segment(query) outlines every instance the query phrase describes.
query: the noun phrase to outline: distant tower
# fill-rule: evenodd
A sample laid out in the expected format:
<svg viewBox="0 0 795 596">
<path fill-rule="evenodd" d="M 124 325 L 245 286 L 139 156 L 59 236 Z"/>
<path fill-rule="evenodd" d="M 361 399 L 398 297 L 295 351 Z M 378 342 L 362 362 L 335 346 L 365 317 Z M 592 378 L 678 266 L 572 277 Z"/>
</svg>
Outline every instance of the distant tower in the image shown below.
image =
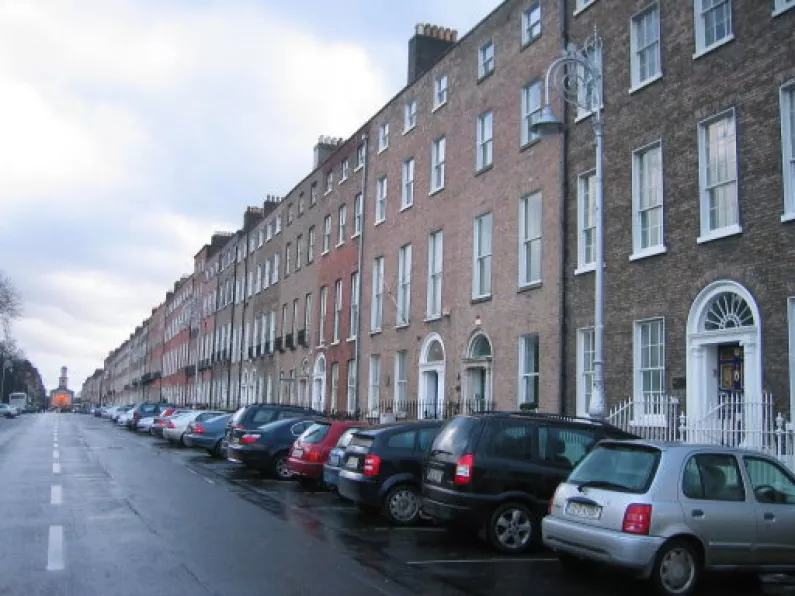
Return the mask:
<svg viewBox="0 0 795 596">
<path fill-rule="evenodd" d="M 62 365 L 59 380 L 59 389 L 67 389 L 68 376 L 67 375 L 67 367 Z"/>
</svg>

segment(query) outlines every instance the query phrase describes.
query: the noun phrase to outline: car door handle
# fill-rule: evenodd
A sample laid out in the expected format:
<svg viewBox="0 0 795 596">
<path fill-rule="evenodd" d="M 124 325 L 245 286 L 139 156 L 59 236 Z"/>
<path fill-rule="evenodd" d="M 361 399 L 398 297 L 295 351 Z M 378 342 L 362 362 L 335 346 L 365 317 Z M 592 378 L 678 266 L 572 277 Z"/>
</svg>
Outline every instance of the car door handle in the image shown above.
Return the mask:
<svg viewBox="0 0 795 596">
<path fill-rule="evenodd" d="M 694 517 L 699 518 L 704 516 L 704 514 L 703 510 L 698 509 L 694 509 L 691 513 L 692 517 Z"/>
<path fill-rule="evenodd" d="M 772 521 L 775 520 L 775 516 L 773 513 L 767 512 L 765 513 L 764 514 L 764 520 L 768 521 Z"/>
</svg>

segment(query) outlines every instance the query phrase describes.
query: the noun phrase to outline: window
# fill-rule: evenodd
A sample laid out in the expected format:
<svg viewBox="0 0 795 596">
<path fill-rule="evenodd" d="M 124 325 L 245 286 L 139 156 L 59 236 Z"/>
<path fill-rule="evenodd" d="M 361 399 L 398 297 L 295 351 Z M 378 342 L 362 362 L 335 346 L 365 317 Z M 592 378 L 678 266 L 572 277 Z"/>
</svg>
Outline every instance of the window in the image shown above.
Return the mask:
<svg viewBox="0 0 795 596">
<path fill-rule="evenodd" d="M 287 224 L 290 225 L 293 221 L 294 217 L 293 212 L 294 214 L 294 209 L 292 204 L 289 204 L 287 210 Z"/>
<path fill-rule="evenodd" d="M 436 318 L 441 316 L 442 304 L 442 284 L 443 262 L 443 232 L 439 230 L 429 234 L 428 253 L 428 275 L 426 305 L 426 318 Z"/>
<path fill-rule="evenodd" d="M 329 171 L 326 175 L 325 190 L 325 194 L 329 194 L 332 190 L 333 186 L 333 172 Z"/>
<path fill-rule="evenodd" d="M 522 45 L 527 45 L 533 41 L 541 35 L 541 12 L 540 1 L 535 1 L 522 13 Z"/>
<path fill-rule="evenodd" d="M 358 193 L 355 198 L 354 205 L 354 232 L 352 237 L 356 237 L 360 234 L 362 229 L 363 207 L 363 197 L 362 193 Z"/>
<path fill-rule="evenodd" d="M 593 4 L 596 0 L 576 0 L 575 14 L 583 10 Z"/>
<path fill-rule="evenodd" d="M 307 263 L 311 263 L 314 259 L 315 253 L 315 237 L 316 235 L 315 230 L 315 226 L 310 226 L 308 230 L 307 249 Z"/>
<path fill-rule="evenodd" d="M 407 403 L 408 391 L 408 350 L 399 350 L 395 356 L 395 407 L 398 412 L 404 409 Z"/>
<path fill-rule="evenodd" d="M 331 225 L 332 227 L 331 215 L 327 215 L 324 219 L 323 244 L 323 254 L 327 254 L 330 249 L 331 241 Z"/>
<path fill-rule="evenodd" d="M 584 83 L 577 86 L 578 101 L 577 116 L 578 120 L 586 117 L 592 114 L 596 110 L 602 108 L 603 102 L 602 97 L 603 85 L 601 75 L 595 78 L 587 76 L 585 70 L 582 66 L 578 66 L 579 71 L 578 75 Z M 601 48 L 591 46 L 585 48 L 582 52 L 582 58 L 588 61 L 595 66 L 594 72 L 601 72 L 602 68 L 602 55 Z M 590 109 L 581 107 L 582 106 L 590 106 Z"/>
<path fill-rule="evenodd" d="M 280 255 L 278 252 L 273 255 L 272 260 L 272 284 L 276 284 L 279 280 L 280 266 Z"/>
<path fill-rule="evenodd" d="M 275 230 L 274 234 L 277 235 L 282 232 L 282 217 L 281 215 L 277 215 L 275 219 Z"/>
<path fill-rule="evenodd" d="M 347 179 L 349 174 L 349 161 L 347 158 L 342 162 L 341 167 L 341 176 L 340 183 L 341 183 Z"/>
<path fill-rule="evenodd" d="M 335 283 L 334 303 L 333 326 L 333 343 L 338 343 L 340 340 L 341 321 L 343 292 L 342 280 L 338 279 Z"/>
<path fill-rule="evenodd" d="M 305 210 L 304 204 L 303 193 L 302 191 L 301 196 L 298 200 L 298 214 L 299 216 L 303 214 Z"/>
<path fill-rule="evenodd" d="M 434 141 L 432 149 L 432 161 L 431 184 L 431 193 L 437 192 L 445 187 L 445 165 L 446 143 L 446 138 L 442 137 Z"/>
<path fill-rule="evenodd" d="M 384 257 L 378 257 L 374 259 L 373 268 L 372 290 L 371 313 L 371 331 L 374 332 L 380 331 L 382 327 L 383 309 L 384 273 Z"/>
<path fill-rule="evenodd" d="M 332 363 L 330 368 L 331 378 L 331 391 L 330 393 L 331 409 L 336 410 L 338 409 L 339 387 L 339 363 L 336 362 Z M 330 426 L 326 427 L 330 429 Z"/>
<path fill-rule="evenodd" d="M 634 326 L 634 364 L 635 376 L 634 380 L 636 400 L 640 401 L 647 415 L 662 415 L 662 403 L 665 393 L 665 344 L 664 319 L 659 318 L 636 322 Z"/>
<path fill-rule="evenodd" d="M 732 9 L 731 0 L 694 0 L 694 14 L 696 38 L 696 53 L 693 57 L 697 57 L 733 39 L 732 16 Z"/>
<path fill-rule="evenodd" d="M 307 293 L 305 297 L 304 324 L 304 328 L 307 340 L 307 346 L 310 335 L 312 314 L 313 301 L 312 303 L 312 293 Z"/>
<path fill-rule="evenodd" d="M 476 170 L 481 170 L 492 165 L 493 161 L 493 112 L 489 111 L 478 117 L 477 122 L 477 143 Z"/>
<path fill-rule="evenodd" d="M 434 80 L 434 88 L 433 109 L 436 110 L 447 103 L 448 95 L 448 79 L 447 75 L 441 75 Z"/>
<path fill-rule="evenodd" d="M 540 138 L 540 133 L 532 131 L 531 126 L 539 117 L 542 109 L 542 96 L 541 98 L 542 85 L 540 81 L 535 81 L 522 88 L 522 116 L 521 145 L 524 146 Z"/>
<path fill-rule="evenodd" d="M 578 330 L 577 335 L 577 414 L 581 416 L 587 415 L 589 411 L 592 392 L 594 364 L 594 340 L 595 340 L 593 328 L 584 328 Z"/>
<path fill-rule="evenodd" d="M 387 179 L 385 176 L 378 179 L 377 183 L 377 187 L 375 211 L 375 223 L 377 224 L 384 221 L 386 216 L 386 207 L 388 183 Z"/>
<path fill-rule="evenodd" d="M 795 81 L 781 89 L 781 119 L 782 143 L 783 183 L 785 195 L 784 202 L 784 220 L 795 219 Z"/>
<path fill-rule="evenodd" d="M 378 149 L 379 154 L 384 151 L 388 148 L 389 142 L 389 123 L 385 123 L 379 126 Z"/>
<path fill-rule="evenodd" d="M 782 504 L 795 505 L 795 483 L 790 475 L 786 473 L 780 465 L 761 458 L 751 457 L 743 457 L 744 463 L 755 498 L 757 502 L 771 504 Z"/>
<path fill-rule="evenodd" d="M 539 283 L 542 278 L 542 217 L 541 192 L 521 198 L 519 204 L 519 286 L 521 287 Z"/>
<path fill-rule="evenodd" d="M 373 410 L 378 407 L 380 395 L 380 355 L 376 354 L 370 355 L 369 370 L 369 384 L 368 407 L 369 410 Z"/>
<path fill-rule="evenodd" d="M 773 16 L 776 16 L 792 8 L 795 8 L 795 0 L 774 0 L 774 7 Z"/>
<path fill-rule="evenodd" d="M 596 231 L 595 196 L 595 172 L 592 171 L 579 176 L 578 181 L 578 272 L 593 270 L 595 263 L 595 235 Z"/>
<path fill-rule="evenodd" d="M 633 16 L 631 23 L 631 82 L 633 90 L 660 77 L 661 75 L 660 12 L 658 3 Z"/>
<path fill-rule="evenodd" d="M 284 336 L 288 333 L 288 309 L 287 304 L 283 304 L 282 308 L 281 327 L 281 335 Z"/>
<path fill-rule="evenodd" d="M 582 430 L 560 427 L 540 426 L 538 430 L 538 452 L 539 459 L 551 465 L 571 470 L 589 453 L 598 440 L 595 432 L 590 430 Z"/>
<path fill-rule="evenodd" d="M 323 346 L 325 343 L 325 326 L 327 310 L 328 286 L 322 286 L 320 290 L 320 308 L 319 319 L 318 342 L 318 346 Z"/>
<path fill-rule="evenodd" d="M 358 272 L 355 272 L 351 275 L 350 288 L 351 295 L 350 304 L 349 339 L 357 338 L 358 332 L 359 299 L 359 276 Z"/>
<path fill-rule="evenodd" d="M 396 325 L 401 326 L 408 325 L 410 318 L 411 271 L 412 265 L 412 248 L 411 243 L 400 247 L 398 257 L 398 285 L 397 308 L 397 316 Z"/>
<path fill-rule="evenodd" d="M 295 267 L 296 271 L 300 269 L 302 265 L 303 257 L 303 235 L 299 234 L 296 239 L 296 258 Z"/>
<path fill-rule="evenodd" d="M 404 209 L 409 207 L 413 204 L 414 190 L 414 178 L 415 160 L 412 157 L 403 163 L 402 190 L 402 201 L 401 208 Z"/>
<path fill-rule="evenodd" d="M 532 459 L 531 446 L 533 431 L 533 426 L 523 421 L 501 421 L 493 420 L 490 425 L 491 432 L 488 443 L 484 452 L 489 456 L 501 459 L 524 461 Z"/>
<path fill-rule="evenodd" d="M 735 114 L 732 109 L 699 123 L 699 174 L 701 194 L 701 236 L 697 241 L 702 242 L 728 235 L 741 232 L 739 224 L 739 211 L 737 187 L 737 172 Z"/>
<path fill-rule="evenodd" d="M 475 218 L 474 223 L 473 278 L 473 286 L 472 295 L 473 299 L 487 297 L 491 295 L 491 266 L 492 244 L 492 213 L 487 213 Z"/>
<path fill-rule="evenodd" d="M 347 385 L 348 407 L 348 412 L 351 413 L 355 411 L 358 407 L 356 395 L 356 383 L 357 377 L 356 362 L 355 358 L 347 361 Z"/>
<path fill-rule="evenodd" d="M 480 47 L 478 53 L 478 78 L 481 79 L 491 74 L 495 68 L 495 48 L 494 43 L 490 40 Z"/>
<path fill-rule="evenodd" d="M 685 497 L 696 500 L 725 501 L 731 501 L 736 502 L 745 500 L 745 491 L 742 478 L 737 460 L 733 455 L 725 454 L 702 453 L 691 457 L 685 467 L 682 479 L 682 491 Z"/>
<path fill-rule="evenodd" d="M 299 299 L 297 298 L 293 300 L 292 317 L 292 333 L 295 341 L 297 340 L 296 335 L 297 335 L 299 320 Z"/>
<path fill-rule="evenodd" d="M 405 104 L 404 113 L 404 133 L 408 132 L 416 126 L 417 122 L 417 100 L 411 100 Z"/>
<path fill-rule="evenodd" d="M 312 206 L 316 205 L 317 201 L 317 184 L 316 182 L 311 185 L 310 190 L 310 206 Z"/>
<path fill-rule="evenodd" d="M 289 275 L 291 271 L 291 243 L 287 242 L 285 248 L 285 276 Z"/>
<path fill-rule="evenodd" d="M 538 335 L 532 334 L 519 336 L 519 405 L 528 404 L 538 407 L 539 401 L 539 344 Z"/>
<path fill-rule="evenodd" d="M 337 247 L 345 243 L 346 237 L 346 218 L 347 212 L 346 205 L 341 205 L 338 209 L 338 236 Z"/>
<path fill-rule="evenodd" d="M 366 152 L 364 143 L 360 143 L 357 147 L 356 154 L 356 164 L 355 169 L 357 170 L 363 167 L 365 160 Z"/>
</svg>

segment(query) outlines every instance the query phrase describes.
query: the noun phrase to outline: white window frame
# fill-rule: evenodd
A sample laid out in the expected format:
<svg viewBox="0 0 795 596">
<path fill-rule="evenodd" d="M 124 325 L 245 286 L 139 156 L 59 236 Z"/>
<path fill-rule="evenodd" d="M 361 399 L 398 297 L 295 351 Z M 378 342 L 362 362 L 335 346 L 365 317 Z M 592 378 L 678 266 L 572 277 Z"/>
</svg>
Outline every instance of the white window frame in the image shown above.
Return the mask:
<svg viewBox="0 0 795 596">
<path fill-rule="evenodd" d="M 446 137 L 443 136 L 435 140 L 432 145 L 431 168 L 431 177 L 430 190 L 429 194 L 434 194 L 444 189 L 445 185 L 446 142 Z"/>
<path fill-rule="evenodd" d="M 593 5 L 597 0 L 576 0 L 575 8 L 573 14 L 575 16 L 586 9 Z"/>
<path fill-rule="evenodd" d="M 576 412 L 578 416 L 588 417 L 589 401 L 592 394 L 592 385 L 594 372 L 593 367 L 594 341 L 595 339 L 593 327 L 585 327 L 577 329 L 577 351 L 576 366 L 577 374 L 576 387 L 577 397 Z M 587 368 L 585 358 L 586 353 L 590 353 L 591 360 Z"/>
<path fill-rule="evenodd" d="M 336 246 L 338 247 L 343 245 L 346 240 L 346 231 L 347 209 L 346 205 L 343 204 L 338 207 L 338 238 Z"/>
<path fill-rule="evenodd" d="M 447 104 L 448 99 L 448 88 L 449 80 L 447 75 L 441 75 L 435 78 L 434 84 L 433 112 Z"/>
<path fill-rule="evenodd" d="M 318 347 L 325 346 L 325 325 L 327 316 L 328 286 L 325 285 L 320 288 L 319 320 L 318 341 Z"/>
<path fill-rule="evenodd" d="M 518 406 L 525 404 L 532 404 L 533 402 L 527 399 L 526 389 L 527 389 L 526 381 L 531 379 L 535 386 L 535 405 L 537 408 L 540 404 L 539 394 L 540 390 L 540 339 L 538 334 L 534 333 L 520 335 L 518 346 L 518 365 L 517 369 L 518 379 Z M 534 350 L 534 357 L 535 370 L 528 370 L 524 368 L 527 352 L 530 347 Z"/>
<path fill-rule="evenodd" d="M 388 149 L 389 145 L 389 122 L 381 124 L 379 127 L 378 144 L 378 152 L 379 154 L 383 152 Z"/>
<path fill-rule="evenodd" d="M 343 297 L 343 289 L 342 278 L 335 280 L 334 304 L 333 323 L 332 345 L 339 343 L 341 338 L 341 321 Z"/>
<path fill-rule="evenodd" d="M 782 144 L 782 168 L 784 199 L 784 208 L 781 218 L 782 222 L 795 220 L 795 80 L 792 80 L 781 86 L 780 94 L 781 138 Z M 792 6 L 795 6 L 795 0 L 792 0 Z"/>
<path fill-rule="evenodd" d="M 339 362 L 332 362 L 330 366 L 331 387 L 330 390 L 330 409 L 337 410 L 338 408 L 340 372 Z"/>
<path fill-rule="evenodd" d="M 633 321 L 633 391 L 635 407 L 633 407 L 634 417 L 633 423 L 644 426 L 665 427 L 668 422 L 664 404 L 666 392 L 665 388 L 666 362 L 666 334 L 665 319 L 661 317 Z M 656 346 L 662 350 L 661 365 L 653 368 L 643 369 L 643 356 L 642 333 L 644 328 L 651 325 L 660 325 L 660 343 Z M 644 392 L 643 381 L 643 375 L 646 370 L 661 373 L 661 382 L 660 387 L 651 398 L 651 405 Z M 660 411 L 655 412 L 654 404 L 655 400 L 660 406 Z"/>
<path fill-rule="evenodd" d="M 595 217 L 593 213 L 595 205 L 594 190 L 596 179 L 596 174 L 595 170 L 590 170 L 579 175 L 577 185 L 577 227 L 578 233 L 577 246 L 578 264 L 575 274 L 579 274 L 589 272 L 595 270 L 595 254 L 592 261 L 586 261 L 586 248 L 585 235 L 590 231 L 593 239 L 593 243 L 592 253 L 595 253 L 595 239 L 596 228 Z M 584 208 L 586 196 L 585 192 L 587 188 L 587 193 L 589 213 L 592 217 L 594 221 L 586 221 Z"/>
<path fill-rule="evenodd" d="M 315 253 L 316 227 L 313 225 L 308 228 L 307 237 L 307 263 L 310 263 L 314 261 Z"/>
<path fill-rule="evenodd" d="M 307 293 L 305 296 L 304 325 L 304 330 L 307 341 L 309 341 L 311 331 L 312 315 L 313 301 L 313 297 L 312 293 Z"/>
<path fill-rule="evenodd" d="M 347 158 L 341 163 L 341 177 L 339 183 L 340 185 L 348 178 L 349 172 L 349 159 Z"/>
<path fill-rule="evenodd" d="M 302 266 L 303 254 L 303 234 L 298 234 L 296 238 L 296 254 L 295 269 L 296 271 L 300 270 Z"/>
<path fill-rule="evenodd" d="M 540 191 L 522 197 L 519 202 L 519 216 L 518 261 L 519 265 L 518 276 L 518 284 L 520 288 L 530 287 L 540 284 L 543 278 L 543 244 L 542 240 L 543 220 L 543 206 L 542 195 Z M 530 255 L 529 259 L 531 267 L 533 262 L 538 262 L 538 270 L 534 275 L 532 270 L 528 273 L 528 250 Z M 531 215 L 537 222 L 537 226 L 532 226 Z M 537 259 L 532 258 L 538 252 Z"/>
<path fill-rule="evenodd" d="M 351 238 L 355 238 L 361 234 L 363 217 L 363 195 L 360 191 L 355 197 L 354 202 L 354 227 L 353 232 Z"/>
<path fill-rule="evenodd" d="M 658 140 L 643 147 L 636 149 L 632 153 L 632 220 L 633 252 L 628 260 L 632 261 L 655 255 L 661 254 L 667 251 L 665 243 L 665 226 L 664 169 L 662 147 L 662 141 Z M 659 201 L 655 206 L 642 207 L 642 194 L 649 189 L 644 189 L 643 174 L 647 165 L 646 160 L 653 151 L 659 152 L 659 185 L 658 194 Z M 643 246 L 643 228 L 644 214 L 653 210 L 658 210 L 660 234 L 658 243 Z"/>
<path fill-rule="evenodd" d="M 288 241 L 285 246 L 285 277 L 290 275 L 291 271 L 292 251 L 291 252 L 292 244 Z"/>
<path fill-rule="evenodd" d="M 715 0 L 728 5 L 729 10 L 728 15 L 728 34 L 724 37 L 708 45 L 706 43 L 706 27 L 703 7 L 705 0 L 693 0 L 695 40 L 696 44 L 696 50 L 693 56 L 694 60 L 718 48 L 734 39 L 734 20 L 732 0 Z M 715 10 L 713 5 L 709 10 Z"/>
<path fill-rule="evenodd" d="M 528 45 L 540 37 L 542 32 L 542 12 L 540 0 L 535 0 L 528 8 L 523 11 L 522 16 L 522 28 L 521 33 L 522 37 L 521 42 L 523 47 Z M 537 28 L 538 31 L 534 35 L 533 30 Z M 536 13 L 539 18 L 535 19 Z"/>
<path fill-rule="evenodd" d="M 412 260 L 412 244 L 407 244 L 400 247 L 398 253 L 398 278 L 396 320 L 396 328 L 410 325 L 411 280 Z"/>
<path fill-rule="evenodd" d="M 661 14 L 659 2 L 654 2 L 632 16 L 630 23 L 630 61 L 631 83 L 630 94 L 662 78 L 661 49 L 661 27 L 660 18 Z M 656 15 L 656 40 L 651 42 L 647 41 L 645 47 L 639 47 L 639 30 L 641 25 L 645 25 L 645 19 L 652 14 Z M 652 53 L 656 59 L 656 71 L 647 73 L 646 78 L 641 78 L 640 67 L 640 55 L 646 52 Z"/>
<path fill-rule="evenodd" d="M 350 290 L 351 294 L 350 305 L 349 336 L 347 340 L 351 341 L 356 339 L 358 335 L 359 315 L 359 273 L 358 271 L 351 274 Z"/>
<path fill-rule="evenodd" d="M 492 269 L 493 239 L 493 213 L 489 211 L 474 218 L 473 231 L 473 254 L 472 299 L 483 299 L 492 296 L 492 281 L 493 273 Z M 489 246 L 484 246 L 484 241 L 487 237 Z"/>
<path fill-rule="evenodd" d="M 324 217 L 323 228 L 323 248 L 322 253 L 323 255 L 327 254 L 330 250 L 331 244 L 331 236 L 332 216 L 329 214 Z"/>
<path fill-rule="evenodd" d="M 414 201 L 414 186 L 415 164 L 415 159 L 412 157 L 403 162 L 402 173 L 402 187 L 401 210 L 404 210 L 412 206 Z"/>
<path fill-rule="evenodd" d="M 778 16 L 782 14 L 791 9 L 795 8 L 795 0 L 774 0 L 774 7 L 772 15 L 774 17 Z"/>
<path fill-rule="evenodd" d="M 380 398 L 381 359 L 380 354 L 371 354 L 369 362 L 369 371 L 368 380 L 369 384 L 368 399 L 368 411 L 371 412 L 378 409 Z"/>
<path fill-rule="evenodd" d="M 521 91 L 521 113 L 522 125 L 520 133 L 520 145 L 523 147 L 541 138 L 540 133 L 531 131 L 531 125 L 537 120 L 541 113 L 543 100 L 542 96 L 543 90 L 543 83 L 539 80 L 535 80 L 524 86 Z M 537 103 L 532 102 L 537 98 Z"/>
<path fill-rule="evenodd" d="M 395 412 L 405 411 L 408 399 L 408 350 L 400 350 L 395 353 L 395 363 L 394 376 L 395 380 L 394 387 L 394 394 L 393 398 L 395 403 Z"/>
<path fill-rule="evenodd" d="M 375 201 L 374 225 L 377 225 L 385 221 L 386 217 L 388 188 L 388 178 L 385 176 L 381 176 L 377 181 L 377 185 Z"/>
<path fill-rule="evenodd" d="M 364 141 L 357 146 L 356 153 L 356 164 L 354 169 L 354 173 L 355 172 L 362 168 L 364 164 L 366 157 L 366 150 Z"/>
<path fill-rule="evenodd" d="M 326 174 L 325 186 L 325 190 L 324 195 L 327 195 L 331 193 L 333 188 L 333 171 L 328 171 Z"/>
<path fill-rule="evenodd" d="M 577 101 L 578 103 L 575 123 L 592 116 L 597 106 L 600 111 L 604 107 L 603 78 L 601 74 L 603 67 L 603 53 L 601 47 L 595 46 L 588 46 L 580 50 L 580 57 L 590 62 L 596 66 L 591 72 L 597 79 L 595 84 L 596 90 L 596 97 L 590 96 L 590 109 L 581 107 L 588 105 L 590 85 L 577 85 Z M 580 65 L 577 65 L 579 81 L 585 81 L 587 77 L 584 67 Z"/>
<path fill-rule="evenodd" d="M 697 240 L 698 244 L 729 236 L 742 233 L 740 222 L 738 154 L 737 133 L 737 122 L 735 109 L 732 107 L 707 118 L 698 123 L 699 177 L 700 229 L 701 233 Z M 728 178 L 720 184 L 723 185 L 734 184 L 734 206 L 735 222 L 719 228 L 711 229 L 709 225 L 709 206 L 710 188 L 707 188 L 707 172 L 706 167 L 708 156 L 707 135 L 710 126 L 727 118 L 730 118 L 734 129 L 734 135 L 732 147 L 734 154 L 734 160 L 733 169 L 727 170 Z"/>
<path fill-rule="evenodd" d="M 381 332 L 383 323 L 383 308 L 385 264 L 383 256 L 374 258 L 373 264 L 372 288 L 371 305 L 371 333 Z"/>
<path fill-rule="evenodd" d="M 493 166 L 494 153 L 493 148 L 494 126 L 494 120 L 493 111 L 490 110 L 481 114 L 477 117 L 476 138 L 476 172 Z"/>
<path fill-rule="evenodd" d="M 416 128 L 418 116 L 418 103 L 416 99 L 413 99 L 406 102 L 404 108 L 404 129 L 403 134 L 405 134 Z"/>
<path fill-rule="evenodd" d="M 347 361 L 347 409 L 349 413 L 353 413 L 356 409 L 357 370 L 356 361 L 354 358 Z"/>
<path fill-rule="evenodd" d="M 297 336 L 299 317 L 300 308 L 299 303 L 299 298 L 294 298 L 293 302 L 291 326 L 293 337 L 293 341 L 297 344 Z"/>
<path fill-rule="evenodd" d="M 428 267 L 426 297 L 426 320 L 430 320 L 442 317 L 443 264 L 444 259 L 443 246 L 443 230 L 436 230 L 428 234 Z"/>
<path fill-rule="evenodd" d="M 494 72 L 496 67 L 496 46 L 493 40 L 488 40 L 479 47 L 478 52 L 478 79 L 482 79 Z"/>
</svg>

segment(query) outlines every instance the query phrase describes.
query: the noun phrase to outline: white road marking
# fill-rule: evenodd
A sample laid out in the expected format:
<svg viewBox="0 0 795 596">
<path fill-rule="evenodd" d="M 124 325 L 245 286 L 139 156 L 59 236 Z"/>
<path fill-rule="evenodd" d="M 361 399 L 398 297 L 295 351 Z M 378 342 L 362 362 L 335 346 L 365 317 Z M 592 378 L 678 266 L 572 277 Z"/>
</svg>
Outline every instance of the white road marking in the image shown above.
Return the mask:
<svg viewBox="0 0 795 596">
<path fill-rule="evenodd" d="M 62 489 L 61 485 L 52 485 L 51 488 L 51 505 L 61 505 L 63 501 Z"/>
<path fill-rule="evenodd" d="M 487 559 L 469 559 L 447 560 L 410 561 L 406 563 L 409 565 L 430 565 L 453 564 L 470 564 L 493 563 L 525 563 L 542 562 L 549 563 L 558 561 L 558 558 L 491 558 Z"/>
<path fill-rule="evenodd" d="M 56 449 L 54 449 L 53 452 L 53 459 L 58 460 L 59 458 L 59 451 Z"/>
<path fill-rule="evenodd" d="M 65 569 L 64 556 L 64 545 L 63 526 L 59 525 L 54 525 L 49 528 L 48 550 L 47 561 L 47 571 L 59 571 Z"/>
<path fill-rule="evenodd" d="M 187 469 L 193 474 L 195 475 L 199 475 L 197 474 L 199 473 L 194 470 L 190 468 Z"/>
<path fill-rule="evenodd" d="M 204 480 L 209 483 L 214 485 L 216 482 L 210 478 L 204 477 Z"/>
<path fill-rule="evenodd" d="M 57 462 L 54 462 L 53 465 L 53 474 L 60 474 L 61 472 L 61 464 Z"/>
</svg>

